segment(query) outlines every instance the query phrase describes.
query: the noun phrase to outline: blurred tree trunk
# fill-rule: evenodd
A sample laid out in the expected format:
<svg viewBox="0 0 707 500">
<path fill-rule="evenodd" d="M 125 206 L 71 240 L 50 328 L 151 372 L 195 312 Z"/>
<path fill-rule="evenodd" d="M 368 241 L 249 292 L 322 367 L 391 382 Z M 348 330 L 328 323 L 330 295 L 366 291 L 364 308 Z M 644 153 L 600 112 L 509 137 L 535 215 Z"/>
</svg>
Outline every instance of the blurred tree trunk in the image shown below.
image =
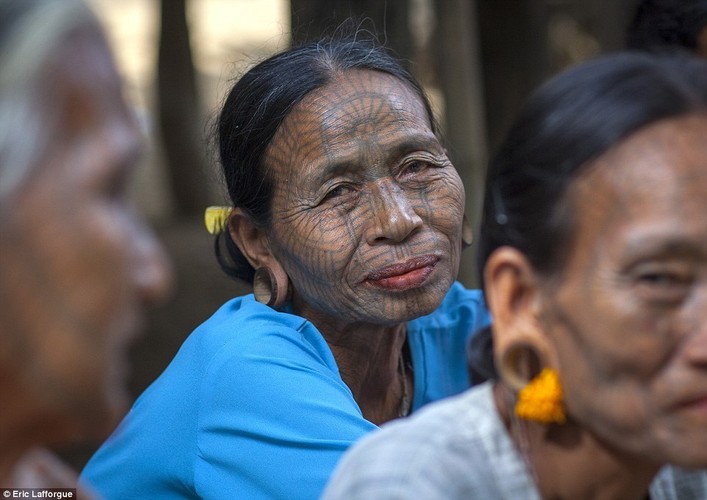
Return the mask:
<svg viewBox="0 0 707 500">
<path fill-rule="evenodd" d="M 318 38 L 324 33 L 331 33 L 344 21 L 349 18 L 353 18 L 357 24 L 365 18 L 371 19 L 373 25 L 369 22 L 363 23 L 362 27 L 375 32 L 379 40 L 395 51 L 398 56 L 407 62 L 414 58 L 415 46 L 409 27 L 409 0 L 290 0 L 290 7 L 293 44 Z"/>
<path fill-rule="evenodd" d="M 467 0 L 436 0 L 437 25 L 433 44 L 437 52 L 436 63 L 439 86 L 444 97 L 445 107 L 443 126 L 451 160 L 459 172 L 466 188 L 466 213 L 476 235 L 479 225 L 483 193 L 483 185 L 487 155 L 487 146 L 482 76 L 478 37 L 478 27 L 475 4 Z M 467 287 L 477 286 L 475 248 L 474 244 L 463 256 L 460 272 L 460 279 Z"/>
<path fill-rule="evenodd" d="M 584 30 L 595 38 L 602 53 L 611 52 L 624 49 L 626 32 L 638 6 L 640 0 L 596 0 L 589 2 L 578 0 L 566 0 L 562 1 L 556 0 L 555 8 L 560 6 L 581 25 Z"/>
<path fill-rule="evenodd" d="M 495 149 L 532 90 L 549 76 L 549 57 L 546 14 L 544 2 L 533 0 L 477 0 L 485 101 L 487 130 L 490 152 Z"/>
<path fill-rule="evenodd" d="M 175 209 L 178 215 L 194 215 L 202 213 L 209 200 L 205 171 L 206 163 L 205 159 L 202 132 L 202 117 L 191 50 L 185 0 L 161 0 L 161 20 L 158 59 L 158 79 L 157 88 L 160 130 Z"/>
</svg>

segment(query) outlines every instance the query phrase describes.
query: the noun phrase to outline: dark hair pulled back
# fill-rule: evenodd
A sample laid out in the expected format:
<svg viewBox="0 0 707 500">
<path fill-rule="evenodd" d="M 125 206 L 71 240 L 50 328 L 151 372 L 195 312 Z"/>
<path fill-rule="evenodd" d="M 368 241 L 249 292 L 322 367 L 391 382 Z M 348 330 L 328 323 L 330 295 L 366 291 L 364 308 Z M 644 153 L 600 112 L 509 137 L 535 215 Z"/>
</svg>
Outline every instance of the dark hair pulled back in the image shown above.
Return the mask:
<svg viewBox="0 0 707 500">
<path fill-rule="evenodd" d="M 315 42 L 306 43 L 281 52 L 261 62 L 245 73 L 230 90 L 218 117 L 215 131 L 222 170 L 232 204 L 242 209 L 258 227 L 267 227 L 270 223 L 273 186 L 264 161 L 265 154 L 276 131 L 289 112 L 309 93 L 332 82 L 336 76 L 349 70 L 362 69 L 384 72 L 393 76 L 411 87 L 423 102 L 433 130 L 438 135 L 438 128 L 429 102 L 418 82 L 385 47 L 378 43 L 370 32 L 359 30 L 347 35 L 344 28 L 335 35 Z M 216 240 L 216 256 L 223 270 L 230 276 L 252 282 L 254 270 L 225 230 Z M 226 249 L 227 256 L 221 250 L 221 238 Z"/>
</svg>

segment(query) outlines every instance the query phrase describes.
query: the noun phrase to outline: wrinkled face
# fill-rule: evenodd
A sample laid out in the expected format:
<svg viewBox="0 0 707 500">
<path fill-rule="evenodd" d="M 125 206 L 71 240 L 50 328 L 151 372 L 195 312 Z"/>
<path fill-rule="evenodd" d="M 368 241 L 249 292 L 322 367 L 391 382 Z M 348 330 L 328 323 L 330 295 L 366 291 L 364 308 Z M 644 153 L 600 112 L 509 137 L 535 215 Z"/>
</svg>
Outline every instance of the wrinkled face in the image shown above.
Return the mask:
<svg viewBox="0 0 707 500">
<path fill-rule="evenodd" d="M 551 310 L 546 317 L 559 360 L 559 367 L 569 413 L 608 444 L 658 463 L 670 462 L 688 466 L 707 467 L 707 141 L 707 118 L 703 115 L 660 122 L 640 131 L 600 158 L 569 192 L 578 216 L 574 246 L 559 287 L 548 291 L 546 298 Z"/>
<path fill-rule="evenodd" d="M 295 290 L 294 302 L 301 313 L 310 318 L 335 319 L 345 322 L 370 322 L 376 324 L 393 324 L 429 313 L 437 307 L 456 277 L 461 249 L 461 232 L 464 204 L 464 190 L 460 179 L 432 130 L 422 102 L 408 86 L 390 75 L 368 70 L 347 71 L 341 78 L 309 95 L 294 108 L 278 130 L 267 152 L 266 162 L 274 179 L 273 224 L 269 239 L 272 251 L 288 274 Z"/>
<path fill-rule="evenodd" d="M 84 434 L 109 430 L 126 403 L 123 376 L 126 348 L 140 323 L 144 303 L 162 296 L 167 289 L 169 275 L 161 248 L 127 201 L 125 189 L 139 150 L 140 136 L 121 95 L 120 84 L 105 42 L 99 34 L 87 29 L 76 33 L 56 48 L 46 66 L 47 98 L 42 124 L 50 123 L 54 112 L 62 122 L 29 178 L 1 213 L 0 327 L 3 338 L 3 376 L 19 382 L 19 388 L 37 407 L 33 417 L 45 418 L 49 435 L 51 426 Z"/>
</svg>

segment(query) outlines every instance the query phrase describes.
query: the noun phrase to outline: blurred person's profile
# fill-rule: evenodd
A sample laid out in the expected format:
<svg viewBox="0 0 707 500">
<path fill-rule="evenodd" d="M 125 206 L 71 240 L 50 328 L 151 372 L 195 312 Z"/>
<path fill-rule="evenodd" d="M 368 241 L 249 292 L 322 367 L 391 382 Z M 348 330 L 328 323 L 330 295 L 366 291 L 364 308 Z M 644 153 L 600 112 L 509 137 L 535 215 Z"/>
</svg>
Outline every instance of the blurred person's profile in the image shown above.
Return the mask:
<svg viewBox="0 0 707 500">
<path fill-rule="evenodd" d="M 141 325 L 144 306 L 163 297 L 169 288 L 170 273 L 163 249 L 129 201 L 126 188 L 139 156 L 142 139 L 132 113 L 121 94 L 121 82 L 101 27 L 87 6 L 80 0 L 0 0 L 0 488 L 35 487 L 76 487 L 73 472 L 41 448 L 67 444 L 79 439 L 100 439 L 110 431 L 129 404 L 125 384 L 127 347 Z"/>
</svg>

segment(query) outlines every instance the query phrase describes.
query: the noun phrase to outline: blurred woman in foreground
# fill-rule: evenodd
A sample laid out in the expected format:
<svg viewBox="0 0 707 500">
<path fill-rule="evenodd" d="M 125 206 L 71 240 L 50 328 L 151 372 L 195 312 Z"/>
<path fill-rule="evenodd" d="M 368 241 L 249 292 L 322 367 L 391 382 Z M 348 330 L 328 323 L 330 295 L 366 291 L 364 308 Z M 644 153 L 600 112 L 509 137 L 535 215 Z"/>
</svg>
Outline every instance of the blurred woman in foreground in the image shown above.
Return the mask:
<svg viewBox="0 0 707 500">
<path fill-rule="evenodd" d="M 122 97 L 120 80 L 99 24 L 84 4 L 75 0 L 0 0 L 0 297 L 0 487 L 75 487 L 75 479 L 65 478 L 65 469 L 44 452 L 27 452 L 37 446 L 62 445 L 77 439 L 99 439 L 107 434 L 125 410 L 128 401 L 124 381 L 127 345 L 141 324 L 143 306 L 166 294 L 169 276 L 164 255 L 155 238 L 127 201 L 126 190 L 142 141 L 132 115 Z"/>
<path fill-rule="evenodd" d="M 325 495 L 327 499 L 389 498 L 638 499 L 707 499 L 707 168 L 707 62 L 695 58 L 667 59 L 645 54 L 621 54 L 588 63 L 551 80 L 532 97 L 503 144 L 488 173 L 479 253 L 486 297 L 493 316 L 493 352 L 498 378 L 429 408 L 405 422 L 395 423 L 363 440 L 342 460 Z"/>
</svg>

